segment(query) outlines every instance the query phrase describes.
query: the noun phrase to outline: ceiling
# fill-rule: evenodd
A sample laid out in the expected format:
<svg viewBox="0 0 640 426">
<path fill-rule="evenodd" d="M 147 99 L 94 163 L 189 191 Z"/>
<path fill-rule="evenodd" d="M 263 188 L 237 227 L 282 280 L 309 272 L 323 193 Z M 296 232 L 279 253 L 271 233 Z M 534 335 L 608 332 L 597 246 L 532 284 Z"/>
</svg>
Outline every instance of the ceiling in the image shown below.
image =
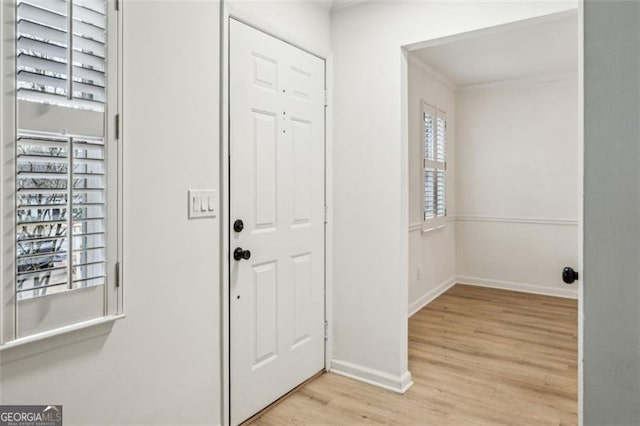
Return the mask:
<svg viewBox="0 0 640 426">
<path fill-rule="evenodd" d="M 496 31 L 426 48 L 412 52 L 419 60 L 458 86 L 467 86 L 523 78 L 534 78 L 538 76 L 578 72 L 578 38 L 577 15 L 571 14 L 554 20 L 528 25 L 506 26 Z"/>
<path fill-rule="evenodd" d="M 341 9 L 350 6 L 363 2 L 368 0 L 314 0 L 317 4 L 325 10 L 330 11 Z"/>
</svg>

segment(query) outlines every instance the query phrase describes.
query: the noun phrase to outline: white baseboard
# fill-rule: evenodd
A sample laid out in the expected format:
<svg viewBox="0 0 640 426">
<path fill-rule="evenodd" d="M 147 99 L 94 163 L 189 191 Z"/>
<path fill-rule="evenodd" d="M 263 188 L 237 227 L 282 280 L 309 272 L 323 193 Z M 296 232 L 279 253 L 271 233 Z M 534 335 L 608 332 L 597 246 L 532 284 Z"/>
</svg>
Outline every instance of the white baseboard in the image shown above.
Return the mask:
<svg viewBox="0 0 640 426">
<path fill-rule="evenodd" d="M 332 360 L 330 371 L 334 373 L 376 386 L 401 394 L 405 393 L 413 384 L 411 373 L 407 371 L 400 376 L 396 376 L 373 369 L 359 365 L 344 361 L 336 360 Z"/>
<path fill-rule="evenodd" d="M 474 286 L 500 289 L 574 299 L 578 298 L 577 287 L 573 289 L 560 289 L 528 284 L 485 279 L 474 277 L 459 276 L 450 278 L 439 285 L 414 302 L 409 307 L 409 315 L 410 317 L 456 284 L 465 284 Z M 349 362 L 338 360 L 331 360 L 329 371 L 347 377 L 401 394 L 406 392 L 413 384 L 411 373 L 407 370 L 403 375 L 397 376 Z"/>
<path fill-rule="evenodd" d="M 439 296 L 445 292 L 450 288 L 457 283 L 456 277 L 451 277 L 438 285 L 438 286 L 425 294 L 418 299 L 413 302 L 409 305 L 408 314 L 409 317 L 413 316 L 416 313 Z"/>
<path fill-rule="evenodd" d="M 576 284 L 572 289 L 552 288 L 537 285 L 502 281 L 479 278 L 475 277 L 460 276 L 456 278 L 456 283 L 472 285 L 475 286 L 492 288 L 508 290 L 520 292 L 537 294 L 551 296 L 574 299 L 578 299 L 578 288 Z"/>
</svg>

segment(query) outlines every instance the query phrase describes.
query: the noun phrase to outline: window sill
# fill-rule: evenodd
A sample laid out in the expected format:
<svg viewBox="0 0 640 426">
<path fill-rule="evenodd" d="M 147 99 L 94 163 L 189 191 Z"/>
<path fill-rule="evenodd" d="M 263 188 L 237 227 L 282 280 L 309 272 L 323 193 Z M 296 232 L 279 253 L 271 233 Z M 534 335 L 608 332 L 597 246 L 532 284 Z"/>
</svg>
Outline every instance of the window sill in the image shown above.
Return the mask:
<svg viewBox="0 0 640 426">
<path fill-rule="evenodd" d="M 126 317 L 123 313 L 118 315 L 112 315 L 87 321 L 24 337 L 0 345 L 0 364 L 3 364 L 14 361 L 59 347 L 64 346 L 99 335 L 108 333 L 115 322 Z"/>
</svg>

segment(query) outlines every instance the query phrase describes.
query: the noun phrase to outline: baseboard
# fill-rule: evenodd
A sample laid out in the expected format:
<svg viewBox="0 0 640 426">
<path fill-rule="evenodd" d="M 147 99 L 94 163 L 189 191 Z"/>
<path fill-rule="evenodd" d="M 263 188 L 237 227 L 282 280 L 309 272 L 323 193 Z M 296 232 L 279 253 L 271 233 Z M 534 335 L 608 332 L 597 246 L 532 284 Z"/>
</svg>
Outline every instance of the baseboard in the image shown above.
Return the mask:
<svg viewBox="0 0 640 426">
<path fill-rule="evenodd" d="M 578 291 L 577 286 L 573 287 L 576 289 L 565 289 L 551 288 L 537 285 L 502 281 L 496 280 L 485 279 L 474 277 L 460 276 L 456 279 L 456 283 L 472 285 L 475 286 L 492 288 L 544 295 L 558 297 L 574 299 L 578 299 Z"/>
<path fill-rule="evenodd" d="M 413 316 L 416 313 L 439 296 L 445 292 L 450 288 L 457 283 L 456 277 L 451 277 L 440 284 L 435 288 L 431 290 L 409 305 L 408 314 L 409 317 Z"/>
<path fill-rule="evenodd" d="M 344 361 L 336 360 L 332 360 L 330 371 L 334 373 L 389 390 L 401 394 L 405 393 L 413 384 L 411 373 L 407 371 L 400 376 L 396 376 L 373 369 L 359 365 Z"/>
</svg>

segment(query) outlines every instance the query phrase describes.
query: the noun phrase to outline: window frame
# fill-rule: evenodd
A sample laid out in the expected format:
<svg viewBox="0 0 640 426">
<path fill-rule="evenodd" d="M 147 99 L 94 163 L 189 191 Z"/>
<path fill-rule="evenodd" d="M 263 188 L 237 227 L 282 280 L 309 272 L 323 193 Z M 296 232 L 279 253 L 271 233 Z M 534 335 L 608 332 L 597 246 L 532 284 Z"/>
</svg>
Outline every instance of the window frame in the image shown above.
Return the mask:
<svg viewBox="0 0 640 426">
<path fill-rule="evenodd" d="M 106 97 L 102 123 L 106 164 L 106 180 L 105 215 L 106 219 L 105 240 L 106 279 L 104 284 L 98 286 L 70 289 L 62 292 L 21 300 L 17 298 L 15 261 L 16 251 L 16 157 L 18 122 L 18 106 L 25 102 L 17 99 L 17 39 L 17 0 L 8 0 L 0 5 L 0 18 L 3 23 L 3 32 L 0 37 L 4 52 L 14 51 L 14 55 L 5 55 L 0 64 L 2 75 L 0 82 L 0 133 L 1 137 L 0 154 L 1 174 L 0 195 L 2 200 L 0 249 L 0 260 L 2 283 L 0 294 L 0 350 L 36 340 L 40 337 L 55 335 L 123 317 L 124 308 L 122 270 L 122 198 L 123 194 L 122 161 L 123 154 L 121 133 L 116 127 L 122 106 L 122 14 L 115 0 L 105 0 L 107 21 L 106 56 Z M 33 122 L 45 127 L 56 121 L 56 108 L 33 104 L 26 108 L 23 110 L 40 110 L 41 116 L 33 115 Z M 89 297 L 100 302 L 89 312 L 87 304 Z M 66 122 L 83 127 L 79 119 L 75 118 Z M 70 110 L 65 112 L 75 117 L 79 114 Z"/>
<path fill-rule="evenodd" d="M 448 143 L 447 131 L 446 130 L 448 124 L 446 112 L 441 109 L 436 107 L 422 99 L 420 111 L 420 147 L 421 155 L 420 178 L 421 182 L 420 201 L 422 220 L 422 233 L 443 228 L 447 219 L 448 211 L 447 207 L 448 201 L 448 184 L 449 178 L 447 169 Z M 433 160 L 426 157 L 426 147 L 425 135 L 426 131 L 425 118 L 426 114 L 432 114 L 434 118 Z M 426 204 L 426 182 L 425 175 L 428 170 L 433 170 L 433 217 L 427 217 Z M 438 199 L 437 194 L 438 180 L 437 178 L 438 172 L 444 172 L 445 177 L 444 198 L 444 215 L 437 215 L 438 205 Z M 445 124 L 444 149 L 444 161 L 437 161 L 438 122 L 438 119 L 443 119 Z"/>
</svg>

